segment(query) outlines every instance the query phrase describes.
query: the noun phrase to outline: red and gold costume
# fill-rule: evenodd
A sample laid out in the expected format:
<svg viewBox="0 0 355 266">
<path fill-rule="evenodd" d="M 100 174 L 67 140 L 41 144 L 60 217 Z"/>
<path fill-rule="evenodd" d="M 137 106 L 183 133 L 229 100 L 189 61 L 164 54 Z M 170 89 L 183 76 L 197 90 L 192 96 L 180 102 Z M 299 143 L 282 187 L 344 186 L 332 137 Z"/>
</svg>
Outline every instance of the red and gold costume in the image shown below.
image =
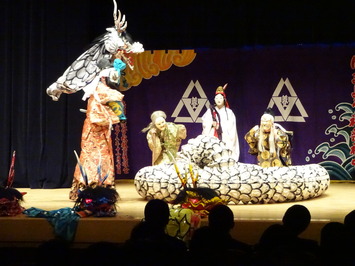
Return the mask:
<svg viewBox="0 0 355 266">
<path fill-rule="evenodd" d="M 124 95 L 119 92 L 110 88 L 104 84 L 100 82 L 95 91 L 90 97 L 88 101 L 87 111 L 82 133 L 80 161 L 87 174 L 88 185 L 99 181 L 98 170 L 98 166 L 101 166 L 101 176 L 104 177 L 108 175 L 104 183 L 107 186 L 114 186 L 115 176 L 114 171 L 113 152 L 111 136 L 111 131 L 112 125 L 117 123 L 120 121 L 118 117 L 108 105 L 109 102 L 114 101 L 122 101 Z M 83 178 L 78 164 L 74 173 L 74 177 L 70 194 L 70 199 L 75 200 L 77 199 L 79 190 L 85 187 L 85 182 Z"/>
</svg>

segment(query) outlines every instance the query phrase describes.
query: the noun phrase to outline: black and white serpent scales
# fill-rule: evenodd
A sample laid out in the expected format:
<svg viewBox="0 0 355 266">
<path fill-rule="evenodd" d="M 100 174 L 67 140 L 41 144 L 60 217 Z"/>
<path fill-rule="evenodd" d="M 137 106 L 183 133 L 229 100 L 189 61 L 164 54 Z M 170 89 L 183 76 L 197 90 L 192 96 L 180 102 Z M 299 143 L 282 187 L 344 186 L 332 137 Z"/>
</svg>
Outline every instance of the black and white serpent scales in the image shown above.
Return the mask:
<svg viewBox="0 0 355 266">
<path fill-rule="evenodd" d="M 300 201 L 317 197 L 324 193 L 328 188 L 330 183 L 330 178 L 328 173 L 325 168 L 317 164 L 302 165 L 285 167 L 277 167 L 263 168 L 257 165 L 237 162 L 232 158 L 230 150 L 225 147 L 224 143 L 216 138 L 201 135 L 193 139 L 190 139 L 187 144 L 182 146 L 180 151 L 176 159 L 176 163 L 182 175 L 188 172 L 187 165 L 192 164 L 194 172 L 199 174 L 198 183 L 198 187 L 208 187 L 216 190 L 220 197 L 229 203 L 241 204 L 248 204 L 279 203 L 283 202 Z M 182 189 L 181 183 L 173 163 L 144 167 L 137 172 L 134 181 L 136 189 L 139 195 L 148 200 L 154 198 L 170 201 L 174 199 Z"/>
</svg>

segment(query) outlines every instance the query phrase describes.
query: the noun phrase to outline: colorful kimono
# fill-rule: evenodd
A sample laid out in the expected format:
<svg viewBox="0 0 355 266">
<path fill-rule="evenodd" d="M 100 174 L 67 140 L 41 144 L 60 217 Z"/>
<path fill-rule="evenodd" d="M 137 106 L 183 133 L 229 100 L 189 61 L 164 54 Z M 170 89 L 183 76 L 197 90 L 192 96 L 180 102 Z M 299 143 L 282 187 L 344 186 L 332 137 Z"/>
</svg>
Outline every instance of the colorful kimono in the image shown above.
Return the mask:
<svg viewBox="0 0 355 266">
<path fill-rule="evenodd" d="M 202 124 L 203 128 L 202 135 L 212 136 L 216 136 L 216 131 L 214 127 L 212 127 L 213 121 L 215 121 L 219 124 L 221 131 L 221 136 L 220 140 L 221 140 L 225 143 L 227 148 L 231 150 L 236 161 L 238 161 L 240 153 L 239 147 L 239 143 L 237 131 L 236 118 L 233 112 L 230 108 L 224 107 L 221 108 L 215 107 L 214 110 L 208 109 L 202 117 Z"/>
<path fill-rule="evenodd" d="M 88 101 L 86 116 L 84 123 L 81 140 L 81 146 L 80 161 L 87 174 L 88 185 L 99 181 L 98 166 L 101 166 L 101 177 L 107 176 L 104 184 L 108 186 L 114 186 L 115 176 L 114 171 L 113 152 L 111 134 L 112 125 L 119 122 L 119 118 L 108 105 L 109 102 L 116 101 L 122 101 L 124 95 L 119 92 L 110 88 L 104 84 L 100 82 L 95 91 L 90 97 Z M 85 187 L 85 182 L 80 170 L 79 165 L 77 165 L 75 169 L 73 182 L 69 197 L 73 200 L 76 200 L 78 196 L 78 191 Z"/>
<path fill-rule="evenodd" d="M 263 133 L 263 140 L 260 140 L 260 129 L 258 126 L 253 128 L 245 135 L 245 139 L 249 146 L 249 154 L 257 155 L 258 164 L 263 167 L 275 167 L 288 166 L 292 165 L 291 158 L 291 145 L 288 134 L 282 130 L 278 128 L 275 129 L 275 150 L 276 152 L 272 154 L 270 151 L 269 141 L 269 137 L 270 133 Z M 258 141 L 262 141 L 262 142 L 263 151 L 259 150 L 258 145 Z"/>
<path fill-rule="evenodd" d="M 172 162 L 170 154 L 175 158 L 178 151 L 180 147 L 182 139 L 185 139 L 187 135 L 185 126 L 181 124 L 175 124 L 168 121 L 165 131 L 159 131 L 155 128 L 148 130 L 147 137 L 148 145 L 152 152 L 152 165 L 156 165 L 164 163 L 168 163 Z"/>
</svg>

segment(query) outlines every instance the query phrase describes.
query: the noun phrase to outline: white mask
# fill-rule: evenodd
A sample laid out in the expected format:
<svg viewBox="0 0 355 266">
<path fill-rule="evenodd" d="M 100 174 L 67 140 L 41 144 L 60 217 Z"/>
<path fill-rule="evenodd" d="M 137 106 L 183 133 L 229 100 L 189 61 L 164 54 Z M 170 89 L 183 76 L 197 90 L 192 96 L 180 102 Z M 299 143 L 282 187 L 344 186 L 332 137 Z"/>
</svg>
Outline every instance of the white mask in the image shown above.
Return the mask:
<svg viewBox="0 0 355 266">
<path fill-rule="evenodd" d="M 163 117 L 159 117 L 155 120 L 155 124 L 156 128 L 160 130 L 161 131 L 163 131 L 166 127 L 166 121 Z"/>
</svg>

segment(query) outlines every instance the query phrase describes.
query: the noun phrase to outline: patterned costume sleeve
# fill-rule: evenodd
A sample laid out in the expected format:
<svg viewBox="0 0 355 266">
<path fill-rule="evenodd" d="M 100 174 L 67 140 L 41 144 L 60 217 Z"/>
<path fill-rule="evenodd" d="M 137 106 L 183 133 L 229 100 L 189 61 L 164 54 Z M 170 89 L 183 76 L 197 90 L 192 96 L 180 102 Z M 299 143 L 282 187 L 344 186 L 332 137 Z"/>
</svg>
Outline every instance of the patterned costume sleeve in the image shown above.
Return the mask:
<svg viewBox="0 0 355 266">
<path fill-rule="evenodd" d="M 176 125 L 177 127 L 177 138 L 181 139 L 185 139 L 187 137 L 187 133 L 185 125 L 180 124 Z"/>
<path fill-rule="evenodd" d="M 253 155 L 257 155 L 258 153 L 258 146 L 257 148 L 258 140 L 256 135 L 257 129 L 259 127 L 254 127 L 245 135 L 245 139 L 249 146 L 249 150 L 248 153 Z"/>
<path fill-rule="evenodd" d="M 152 165 L 153 165 L 160 155 L 162 151 L 162 145 L 160 139 L 157 135 L 155 131 L 155 129 L 150 129 L 152 130 L 149 130 L 146 137 L 148 142 L 148 145 L 152 152 Z"/>
<path fill-rule="evenodd" d="M 107 104 L 108 102 L 113 101 L 119 101 L 123 99 L 123 95 L 119 92 L 109 88 L 102 84 L 100 84 L 94 94 L 93 107 L 89 115 L 90 122 L 102 126 L 106 126 L 118 123 L 120 121 L 117 115 L 113 111 Z"/>
<path fill-rule="evenodd" d="M 116 90 L 111 89 L 106 86 L 102 84 L 101 83 L 98 87 L 97 92 L 98 97 L 101 104 L 106 104 L 111 101 L 122 101 L 124 96 L 123 94 Z"/>
<path fill-rule="evenodd" d="M 285 165 L 287 165 L 287 166 L 292 164 L 291 159 L 291 144 L 288 136 L 287 133 L 282 130 L 278 129 L 277 132 L 277 134 L 276 145 L 279 150 L 279 155 L 282 159 Z"/>
</svg>

